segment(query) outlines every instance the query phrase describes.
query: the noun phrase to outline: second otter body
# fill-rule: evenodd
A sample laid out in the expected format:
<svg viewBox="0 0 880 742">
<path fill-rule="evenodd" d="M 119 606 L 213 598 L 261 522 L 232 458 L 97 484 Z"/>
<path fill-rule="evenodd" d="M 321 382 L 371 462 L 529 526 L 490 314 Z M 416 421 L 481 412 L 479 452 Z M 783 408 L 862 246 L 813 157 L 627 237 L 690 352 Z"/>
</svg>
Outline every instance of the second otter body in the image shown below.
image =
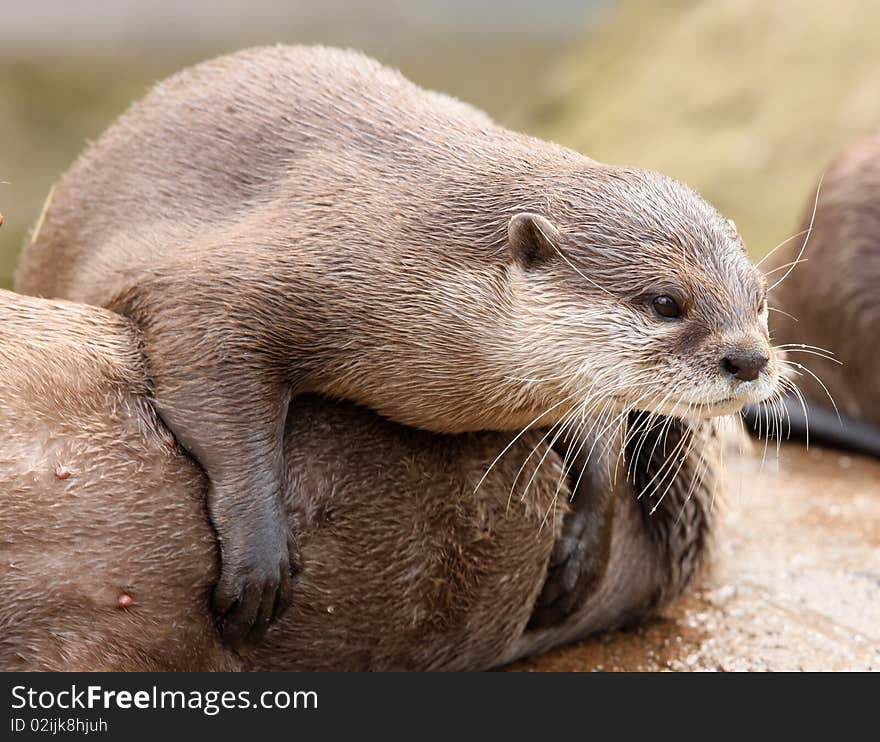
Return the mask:
<svg viewBox="0 0 880 742">
<path fill-rule="evenodd" d="M 223 644 L 206 607 L 218 572 L 217 551 L 205 510 L 206 479 L 154 414 L 136 327 L 105 309 L 0 292 L 0 608 L 0 668 L 4 670 L 129 671 L 212 670 L 472 670 L 484 669 L 605 629 L 632 623 L 664 607 L 697 578 L 708 560 L 719 493 L 717 441 L 700 433 L 686 448 L 676 446 L 676 430 L 657 429 L 644 443 L 636 436 L 626 454 L 633 477 L 615 487 L 613 529 L 607 569 L 584 601 L 561 622 L 546 629 L 524 631 L 554 552 L 553 528 L 541 526 L 557 499 L 596 499 L 586 476 L 573 492 L 577 472 L 559 482 L 563 456 L 548 450 L 541 431 L 530 431 L 516 440 L 474 494 L 474 486 L 511 433 L 488 432 L 450 436 L 415 431 L 348 404 L 303 396 L 285 431 L 286 513 L 299 530 L 305 562 L 293 606 L 243 660 Z M 637 499 L 646 481 L 664 480 L 663 471 L 673 478 Z M 537 475 L 523 500 L 530 472 Z"/>
<path fill-rule="evenodd" d="M 107 306 L 132 319 L 141 331 L 160 415 L 210 476 L 209 509 L 221 543 L 222 569 L 214 600 L 232 638 L 265 626 L 289 602 L 288 559 L 294 555 L 283 507 L 282 434 L 290 398 L 312 391 L 362 404 L 398 422 L 438 432 L 520 428 L 533 421 L 577 427 L 585 412 L 636 409 L 701 416 L 726 413 L 772 392 L 777 373 L 766 335 L 762 279 L 746 259 L 735 231 L 716 211 L 686 187 L 655 173 L 599 165 L 572 151 L 503 129 L 469 106 L 419 88 L 385 67 L 356 53 L 321 48 L 277 47 L 251 50 L 196 66 L 156 86 L 86 151 L 57 187 L 41 228 L 23 258 L 18 287 L 25 292 Z"/>
</svg>

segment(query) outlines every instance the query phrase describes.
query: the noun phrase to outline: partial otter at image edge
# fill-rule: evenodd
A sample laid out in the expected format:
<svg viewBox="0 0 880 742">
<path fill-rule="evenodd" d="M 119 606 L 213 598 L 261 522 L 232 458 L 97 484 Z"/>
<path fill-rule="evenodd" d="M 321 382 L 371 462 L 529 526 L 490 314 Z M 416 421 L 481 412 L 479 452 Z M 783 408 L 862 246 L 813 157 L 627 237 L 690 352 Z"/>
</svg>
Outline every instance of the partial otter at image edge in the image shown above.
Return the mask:
<svg viewBox="0 0 880 742">
<path fill-rule="evenodd" d="M 223 646 L 208 605 L 218 566 L 214 537 L 205 512 L 206 479 L 155 417 L 135 331 L 127 321 L 103 309 L 0 293 L 0 423 L 9 433 L 0 445 L 0 661 L 3 670 L 485 669 L 606 629 L 633 623 L 670 602 L 703 570 L 708 554 L 715 487 L 711 440 L 697 442 L 693 462 L 709 461 L 705 478 L 692 492 L 693 471 L 679 476 L 654 515 L 627 484 L 616 495 L 609 561 L 601 582 L 567 620 L 545 629 L 526 630 L 554 545 L 555 527 L 543 523 L 559 484 L 561 458 L 551 451 L 523 502 L 512 486 L 517 469 L 542 436 L 528 433 L 499 462 L 476 492 L 475 485 L 510 436 L 495 433 L 440 436 L 408 429 L 350 405 L 304 398 L 294 425 L 298 443 L 288 462 L 290 479 L 299 483 L 297 503 L 288 498 L 289 517 L 303 527 L 302 547 L 309 561 L 297 584 L 298 600 L 245 659 Z"/>
<path fill-rule="evenodd" d="M 801 225 L 803 238 L 790 240 L 768 258 L 767 273 L 773 301 L 770 327 L 774 342 L 785 352 L 784 365 L 803 396 L 803 401 L 792 394 L 785 399 L 785 419 L 780 426 L 783 434 L 880 458 L 880 346 L 876 341 L 880 323 L 880 132 L 852 144 L 833 162 L 806 205 Z M 747 410 L 747 419 L 753 430 L 768 428 L 768 416 L 757 406 Z"/>
</svg>

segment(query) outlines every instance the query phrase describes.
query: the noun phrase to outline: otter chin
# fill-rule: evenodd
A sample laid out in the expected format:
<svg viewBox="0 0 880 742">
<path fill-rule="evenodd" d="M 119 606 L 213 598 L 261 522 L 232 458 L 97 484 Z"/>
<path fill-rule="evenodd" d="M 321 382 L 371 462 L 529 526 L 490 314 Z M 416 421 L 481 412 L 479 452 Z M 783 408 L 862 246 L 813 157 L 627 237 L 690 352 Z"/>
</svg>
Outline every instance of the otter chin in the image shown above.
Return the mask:
<svg viewBox="0 0 880 742">
<path fill-rule="evenodd" d="M 638 411 L 673 417 L 695 419 L 704 419 L 737 414 L 747 405 L 755 405 L 770 401 L 779 393 L 780 374 L 777 362 L 771 349 L 770 355 L 764 365 L 769 369 L 751 381 L 743 382 L 730 381 L 731 393 L 726 396 L 714 399 L 707 395 L 703 397 L 696 395 L 671 402 L 658 399 L 655 404 L 648 403 L 642 406 Z M 772 366 L 768 363 L 773 358 Z"/>
</svg>

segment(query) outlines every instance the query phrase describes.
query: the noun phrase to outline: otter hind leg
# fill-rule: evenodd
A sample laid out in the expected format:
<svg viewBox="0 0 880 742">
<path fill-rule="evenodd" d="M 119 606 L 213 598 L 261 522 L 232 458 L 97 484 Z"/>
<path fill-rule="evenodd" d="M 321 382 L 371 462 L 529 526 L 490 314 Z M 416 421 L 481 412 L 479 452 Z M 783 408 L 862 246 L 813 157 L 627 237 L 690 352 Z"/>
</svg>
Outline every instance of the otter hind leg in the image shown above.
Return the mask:
<svg viewBox="0 0 880 742">
<path fill-rule="evenodd" d="M 622 432 L 612 438 L 600 441 L 583 437 L 564 442 L 557 441 L 553 446 L 567 463 L 566 472 L 572 494 L 569 511 L 563 517 L 562 525 L 549 561 L 547 576 L 529 623 L 529 628 L 545 627 L 558 624 L 577 611 L 604 577 L 610 554 L 615 494 L 621 460 Z"/>
</svg>

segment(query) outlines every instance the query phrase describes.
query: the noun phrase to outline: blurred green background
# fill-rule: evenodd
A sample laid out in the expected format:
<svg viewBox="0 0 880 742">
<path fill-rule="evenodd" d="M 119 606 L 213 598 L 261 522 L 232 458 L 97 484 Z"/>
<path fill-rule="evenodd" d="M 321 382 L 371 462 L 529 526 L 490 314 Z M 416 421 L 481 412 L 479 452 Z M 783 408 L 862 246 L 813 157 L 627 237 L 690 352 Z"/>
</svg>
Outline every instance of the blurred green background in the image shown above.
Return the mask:
<svg viewBox="0 0 880 742">
<path fill-rule="evenodd" d="M 597 160 L 655 168 L 692 184 L 736 222 L 755 257 L 798 230 L 799 216 L 821 172 L 836 151 L 880 123 L 880 4 L 871 0 L 824 2 L 817 0 L 546 0 L 540 3 L 517 0 L 406 2 L 402 0 L 304 0 L 282 3 L 265 0 L 152 0 L 79 0 L 0 0 L 0 211 L 6 220 L 0 231 L 0 286 L 10 287 L 18 253 L 51 185 L 81 149 L 154 82 L 191 62 L 248 45 L 277 42 L 316 42 L 361 48 L 428 87 L 443 90 L 482 107 L 504 123 L 574 147 Z"/>
</svg>

